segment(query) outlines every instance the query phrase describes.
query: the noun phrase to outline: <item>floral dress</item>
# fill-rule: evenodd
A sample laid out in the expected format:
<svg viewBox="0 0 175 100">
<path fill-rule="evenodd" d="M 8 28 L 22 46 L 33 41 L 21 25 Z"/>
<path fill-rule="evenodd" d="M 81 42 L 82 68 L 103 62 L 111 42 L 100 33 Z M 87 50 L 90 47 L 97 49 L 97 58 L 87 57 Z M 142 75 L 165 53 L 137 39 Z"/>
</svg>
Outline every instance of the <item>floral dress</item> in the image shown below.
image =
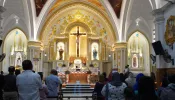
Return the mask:
<svg viewBox="0 0 175 100">
<path fill-rule="evenodd" d="M 124 83 L 122 83 L 122 85 L 117 87 L 112 85 L 108 83 L 108 100 L 125 100 L 124 93 L 124 89 L 128 86 Z M 105 85 L 102 90 L 101 92 L 103 96 L 106 96 L 106 85 Z"/>
</svg>

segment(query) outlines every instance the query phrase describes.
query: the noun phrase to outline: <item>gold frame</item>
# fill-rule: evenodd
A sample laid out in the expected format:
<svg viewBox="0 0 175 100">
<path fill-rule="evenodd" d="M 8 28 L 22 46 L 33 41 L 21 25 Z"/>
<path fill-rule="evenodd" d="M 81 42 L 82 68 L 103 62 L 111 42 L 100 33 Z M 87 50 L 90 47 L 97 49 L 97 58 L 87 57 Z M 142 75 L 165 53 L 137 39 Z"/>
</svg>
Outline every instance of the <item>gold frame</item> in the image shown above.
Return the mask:
<svg viewBox="0 0 175 100">
<path fill-rule="evenodd" d="M 175 40 L 175 35 L 171 36 L 173 37 L 169 37 L 170 33 L 170 32 L 171 31 L 173 32 L 171 33 L 175 34 L 175 32 L 172 31 L 172 29 L 175 28 L 175 16 L 170 16 L 168 20 L 167 21 L 166 25 L 166 29 L 164 37 L 167 45 L 171 45 L 170 46 L 174 44 Z M 170 28 L 169 23 L 170 21 L 174 21 L 173 22 L 174 25 L 173 25 L 171 30 L 170 29 L 169 31 L 169 26 Z"/>
</svg>

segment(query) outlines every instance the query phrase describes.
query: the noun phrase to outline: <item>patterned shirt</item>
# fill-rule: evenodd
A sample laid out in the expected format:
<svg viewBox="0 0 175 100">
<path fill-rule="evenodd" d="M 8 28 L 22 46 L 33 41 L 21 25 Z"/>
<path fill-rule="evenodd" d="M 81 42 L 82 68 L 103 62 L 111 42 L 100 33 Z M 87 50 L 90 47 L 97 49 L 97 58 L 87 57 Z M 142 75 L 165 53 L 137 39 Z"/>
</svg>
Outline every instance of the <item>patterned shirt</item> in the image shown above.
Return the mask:
<svg viewBox="0 0 175 100">
<path fill-rule="evenodd" d="M 108 83 L 108 90 L 109 88 L 108 93 L 108 100 L 125 100 L 124 95 L 124 89 L 128 86 L 124 83 L 122 83 L 122 85 L 117 87 L 112 85 Z M 102 90 L 101 92 L 103 96 L 106 96 L 106 85 L 105 85 Z"/>
</svg>

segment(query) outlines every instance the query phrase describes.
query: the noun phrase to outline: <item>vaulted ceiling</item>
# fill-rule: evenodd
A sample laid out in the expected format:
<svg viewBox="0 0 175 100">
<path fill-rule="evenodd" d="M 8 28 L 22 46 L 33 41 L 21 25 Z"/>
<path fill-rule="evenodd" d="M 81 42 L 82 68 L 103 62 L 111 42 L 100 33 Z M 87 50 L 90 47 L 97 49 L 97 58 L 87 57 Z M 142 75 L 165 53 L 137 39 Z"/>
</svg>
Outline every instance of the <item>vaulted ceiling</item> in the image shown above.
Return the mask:
<svg viewBox="0 0 175 100">
<path fill-rule="evenodd" d="M 125 41 L 126 39 L 125 37 L 127 33 L 133 31 L 127 31 L 134 28 L 133 27 L 137 28 L 134 24 L 137 19 L 141 19 L 140 24 L 144 23 L 147 24 L 146 26 L 152 27 L 153 17 L 150 12 L 155 9 L 159 8 L 166 4 L 167 2 L 163 0 L 0 0 L 0 5 L 3 5 L 6 9 L 6 10 L 3 14 L 3 24 L 2 22 L 4 33 L 6 34 L 12 29 L 16 27 L 18 27 L 22 29 L 26 33 L 29 38 L 33 40 L 37 40 L 37 34 L 40 33 L 40 26 L 42 27 L 43 23 L 46 21 L 42 21 L 48 18 L 48 16 L 52 15 L 55 10 L 60 7 L 61 8 L 66 5 L 70 2 L 75 2 L 75 1 L 79 2 L 83 2 L 90 5 L 90 6 L 100 10 L 101 11 L 106 15 L 107 15 L 113 26 L 115 26 L 114 32 L 115 31 L 119 36 L 119 40 L 121 41 Z M 143 30 L 141 29 L 146 27 L 145 26 L 141 27 L 141 25 L 139 26 L 140 30 Z M 16 20 L 18 20 L 18 23 L 16 23 Z"/>
<path fill-rule="evenodd" d="M 109 4 L 110 3 L 118 18 L 120 17 L 121 8 L 122 6 L 122 1 L 124 0 L 109 0 Z M 38 17 L 42 9 L 47 1 L 48 0 L 34 0 L 35 2 L 36 14 Z M 51 12 L 58 7 L 63 5 L 67 3 L 67 2 L 76 1 L 74 0 L 56 0 L 56 1 L 52 7 L 51 8 L 49 12 Z M 91 4 L 96 7 L 97 7 L 102 10 L 105 11 L 105 9 L 101 2 L 99 1 L 101 0 L 82 0 L 83 2 L 87 2 Z"/>
</svg>

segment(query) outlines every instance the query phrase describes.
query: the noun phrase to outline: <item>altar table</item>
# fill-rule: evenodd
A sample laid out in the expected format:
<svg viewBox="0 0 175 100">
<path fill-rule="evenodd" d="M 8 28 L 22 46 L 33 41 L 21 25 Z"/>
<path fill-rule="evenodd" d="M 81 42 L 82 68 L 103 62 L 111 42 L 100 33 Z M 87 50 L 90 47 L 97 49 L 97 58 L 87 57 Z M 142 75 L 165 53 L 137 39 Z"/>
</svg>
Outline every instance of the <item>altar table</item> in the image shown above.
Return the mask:
<svg viewBox="0 0 175 100">
<path fill-rule="evenodd" d="M 77 83 L 75 82 L 80 81 L 80 83 L 88 83 L 88 74 L 84 72 L 73 72 L 69 74 L 69 78 L 68 83 Z"/>
</svg>

